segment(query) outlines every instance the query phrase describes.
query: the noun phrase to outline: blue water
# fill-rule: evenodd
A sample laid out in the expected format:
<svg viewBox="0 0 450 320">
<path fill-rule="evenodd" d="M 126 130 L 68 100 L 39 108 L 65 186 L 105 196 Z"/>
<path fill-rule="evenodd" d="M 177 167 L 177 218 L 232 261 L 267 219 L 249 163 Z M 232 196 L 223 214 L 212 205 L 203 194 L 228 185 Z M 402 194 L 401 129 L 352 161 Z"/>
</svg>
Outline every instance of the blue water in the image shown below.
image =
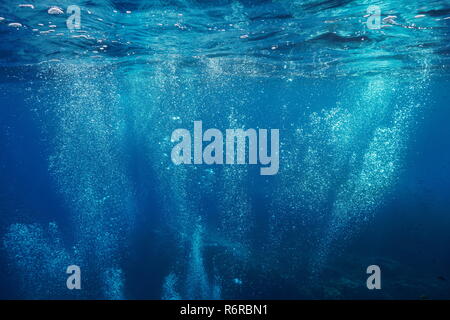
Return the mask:
<svg viewBox="0 0 450 320">
<path fill-rule="evenodd" d="M 251 0 L 95 1 L 80 1 L 81 29 L 68 29 L 66 9 L 73 1 L 8 1 L 0 4 L 0 250 L 0 299 L 450 299 L 450 173 L 449 49 L 450 1 Z M 261 176 L 257 165 L 175 165 L 171 160 L 171 133 L 178 128 L 192 129 L 195 120 L 202 120 L 204 128 L 275 128 L 280 130 L 280 167 L 277 175 Z M 68 290 L 66 284 L 68 265 L 81 266 L 81 290 Z M 381 266 L 382 290 L 367 290 L 368 265 Z M 381 9 L 381 29 L 367 28 L 367 6 L 378 5 Z M 61 14 L 49 14 L 49 9 L 56 4 Z"/>
</svg>

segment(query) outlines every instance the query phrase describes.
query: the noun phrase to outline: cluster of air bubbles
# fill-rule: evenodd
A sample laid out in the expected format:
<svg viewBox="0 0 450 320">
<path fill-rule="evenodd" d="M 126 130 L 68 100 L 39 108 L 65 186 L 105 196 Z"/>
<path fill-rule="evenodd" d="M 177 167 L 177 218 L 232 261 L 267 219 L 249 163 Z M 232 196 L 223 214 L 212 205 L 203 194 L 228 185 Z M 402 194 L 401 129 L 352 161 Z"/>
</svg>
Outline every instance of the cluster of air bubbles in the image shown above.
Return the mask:
<svg viewBox="0 0 450 320">
<path fill-rule="evenodd" d="M 19 287 L 24 297 L 35 299 L 49 299 L 55 297 L 62 297 L 67 296 L 68 292 L 66 285 L 66 268 L 75 262 L 80 263 L 81 262 L 73 250 L 69 251 L 66 249 L 60 233 L 56 224 L 52 222 L 45 226 L 37 224 L 14 224 L 9 227 L 3 239 L 3 245 L 10 263 L 12 272 L 17 272 L 16 277 L 21 280 Z"/>
</svg>

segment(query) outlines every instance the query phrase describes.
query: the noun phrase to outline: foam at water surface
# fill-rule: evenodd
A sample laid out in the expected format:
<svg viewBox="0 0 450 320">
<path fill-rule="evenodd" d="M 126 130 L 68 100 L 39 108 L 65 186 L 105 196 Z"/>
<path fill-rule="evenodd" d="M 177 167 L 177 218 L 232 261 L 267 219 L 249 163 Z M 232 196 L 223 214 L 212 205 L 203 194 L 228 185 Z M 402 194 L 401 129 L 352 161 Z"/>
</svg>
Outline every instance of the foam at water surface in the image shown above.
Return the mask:
<svg viewBox="0 0 450 320">
<path fill-rule="evenodd" d="M 441 41 L 449 38 L 448 2 L 440 0 L 391 1 L 379 3 L 381 14 L 380 28 L 372 30 L 366 27 L 368 5 L 375 5 L 366 1 L 293 1 L 283 0 L 258 2 L 236 1 L 215 2 L 191 1 L 146 2 L 85 1 L 78 4 L 81 11 L 81 29 L 68 29 L 66 23 L 69 16 L 65 11 L 71 3 L 60 3 L 58 7 L 62 14 L 48 14 L 52 4 L 43 2 L 30 7 L 20 6 L 21 2 L 17 0 L 0 5 L 0 31 L 4 37 L 0 57 L 1 66 L 41 63 L 45 61 L 61 61 L 92 60 L 102 63 L 123 64 L 130 68 L 136 68 L 141 64 L 157 64 L 169 59 L 175 59 L 189 70 L 198 69 L 204 59 L 213 60 L 220 58 L 227 61 L 223 68 L 228 74 L 236 73 L 236 66 L 243 63 L 253 65 L 254 71 L 245 67 L 242 72 L 280 76 L 333 76 L 386 72 L 399 75 L 417 71 L 420 65 L 415 59 L 416 55 L 429 54 L 430 69 L 437 72 L 448 72 L 448 41 Z M 7 27 L 12 23 L 21 23 L 21 28 Z"/>
</svg>

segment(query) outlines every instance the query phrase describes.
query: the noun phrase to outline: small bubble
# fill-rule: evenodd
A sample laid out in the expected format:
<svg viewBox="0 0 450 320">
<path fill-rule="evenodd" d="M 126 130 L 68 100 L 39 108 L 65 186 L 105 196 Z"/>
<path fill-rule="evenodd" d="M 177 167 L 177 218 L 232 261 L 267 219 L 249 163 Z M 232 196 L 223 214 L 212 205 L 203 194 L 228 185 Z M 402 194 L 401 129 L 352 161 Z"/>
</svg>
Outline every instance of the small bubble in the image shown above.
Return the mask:
<svg viewBox="0 0 450 320">
<path fill-rule="evenodd" d="M 22 27 L 22 24 L 20 23 L 9 23 L 8 26 L 11 27 L 18 28 Z"/>
<path fill-rule="evenodd" d="M 48 14 L 50 14 L 55 15 L 64 14 L 63 10 L 60 8 L 55 6 L 48 8 Z"/>
<path fill-rule="evenodd" d="M 27 8 L 34 9 L 34 5 L 30 4 L 19 4 L 18 7 L 25 8 Z"/>
</svg>

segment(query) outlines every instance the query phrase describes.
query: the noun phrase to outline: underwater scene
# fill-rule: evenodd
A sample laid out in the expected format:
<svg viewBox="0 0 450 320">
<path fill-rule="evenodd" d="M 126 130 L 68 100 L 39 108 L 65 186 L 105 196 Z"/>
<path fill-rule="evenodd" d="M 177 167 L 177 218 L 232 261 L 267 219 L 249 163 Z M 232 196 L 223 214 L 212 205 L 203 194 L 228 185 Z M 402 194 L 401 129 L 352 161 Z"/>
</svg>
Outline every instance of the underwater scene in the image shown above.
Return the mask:
<svg viewBox="0 0 450 320">
<path fill-rule="evenodd" d="M 104 0 L 0 0 L 0 299 L 149 299 L 154 300 L 283 299 L 450 299 L 450 0 Z"/>
</svg>

